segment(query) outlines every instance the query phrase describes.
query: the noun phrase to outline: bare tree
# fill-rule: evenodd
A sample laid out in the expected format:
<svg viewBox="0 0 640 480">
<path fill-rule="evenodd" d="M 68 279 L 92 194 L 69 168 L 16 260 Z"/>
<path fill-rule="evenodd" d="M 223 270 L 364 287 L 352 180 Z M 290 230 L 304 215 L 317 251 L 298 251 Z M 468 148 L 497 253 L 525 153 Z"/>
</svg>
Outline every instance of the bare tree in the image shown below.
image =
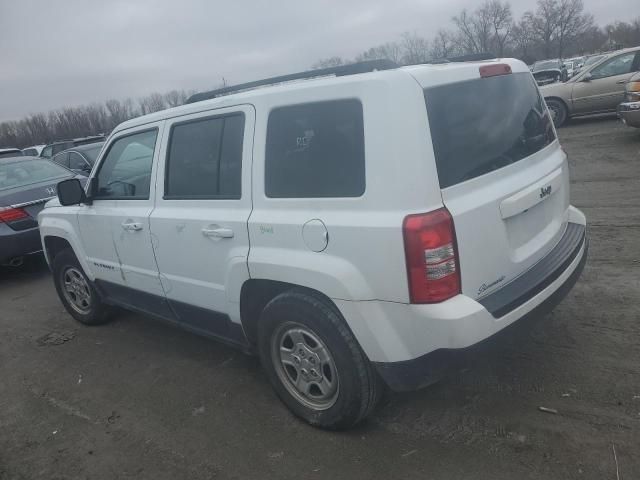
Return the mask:
<svg viewBox="0 0 640 480">
<path fill-rule="evenodd" d="M 164 95 L 164 100 L 168 107 L 176 107 L 182 104 L 179 92 L 175 89 L 168 92 Z"/>
<path fill-rule="evenodd" d="M 149 95 L 150 96 L 143 97 L 138 100 L 138 104 L 142 115 L 164 110 L 166 107 L 164 98 L 162 94 L 156 92 Z"/>
<path fill-rule="evenodd" d="M 493 42 L 496 48 L 496 52 L 498 56 L 502 57 L 504 54 L 506 44 L 511 34 L 513 26 L 513 19 L 510 5 L 506 0 L 503 4 L 500 0 L 491 0 L 483 7 L 487 9 L 493 31 Z"/>
<path fill-rule="evenodd" d="M 523 18 L 518 23 L 513 25 L 512 34 L 513 44 L 515 48 L 515 54 L 528 64 L 534 60 L 532 52 L 534 45 L 534 38 L 530 22 Z"/>
<path fill-rule="evenodd" d="M 32 114 L 25 118 L 23 126 L 24 134 L 28 135 L 30 141 L 34 144 L 46 143 L 51 139 L 50 137 L 47 118 L 43 113 L 39 113 L 37 114 Z"/>
<path fill-rule="evenodd" d="M 311 68 L 314 69 L 321 69 L 334 67 L 342 65 L 346 63 L 343 59 L 344 58 L 337 56 L 322 59 L 313 64 Z"/>
<path fill-rule="evenodd" d="M 559 0 L 557 7 L 557 48 L 559 58 L 563 58 L 567 43 L 578 37 L 590 28 L 593 24 L 593 15 L 584 13 L 583 0 Z"/>
<path fill-rule="evenodd" d="M 405 32 L 402 36 L 402 63 L 409 65 L 419 64 L 428 62 L 430 59 L 430 53 L 429 42 L 424 38 L 414 33 Z"/>
<path fill-rule="evenodd" d="M 449 57 L 456 53 L 457 48 L 455 43 L 455 39 L 452 33 L 448 30 L 440 29 L 431 43 L 430 57 L 433 59 L 441 59 Z"/>
<path fill-rule="evenodd" d="M 453 17 L 452 21 L 458 30 L 457 41 L 463 53 L 482 53 L 490 51 L 493 29 L 493 24 L 488 1 L 471 14 L 465 9 L 461 11 L 458 15 Z"/>
<path fill-rule="evenodd" d="M 623 46 L 624 47 L 630 47 L 640 45 L 640 17 L 639 17 L 629 23 L 620 21 L 607 25 L 605 29 L 607 35 L 610 43 Z"/>
<path fill-rule="evenodd" d="M 361 61 L 379 59 L 387 59 L 399 64 L 402 62 L 403 53 L 402 48 L 397 42 L 390 42 L 374 47 L 356 56 L 355 61 Z"/>
<path fill-rule="evenodd" d="M 551 57 L 554 50 L 557 29 L 558 27 L 558 9 L 557 0 L 538 0 L 537 7 L 535 13 L 530 11 L 524 14 L 524 19 L 528 24 L 534 39 L 542 45 L 545 58 Z"/>
</svg>

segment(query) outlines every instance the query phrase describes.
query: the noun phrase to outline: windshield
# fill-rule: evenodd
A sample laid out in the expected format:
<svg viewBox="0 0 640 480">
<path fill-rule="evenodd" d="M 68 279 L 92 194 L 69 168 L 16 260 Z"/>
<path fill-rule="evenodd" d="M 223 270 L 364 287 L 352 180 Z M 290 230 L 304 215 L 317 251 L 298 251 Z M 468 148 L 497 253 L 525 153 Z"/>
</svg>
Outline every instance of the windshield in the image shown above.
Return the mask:
<svg viewBox="0 0 640 480">
<path fill-rule="evenodd" d="M 24 186 L 46 181 L 59 179 L 70 176 L 71 172 L 64 168 L 56 164 L 46 160 L 33 159 L 16 162 L 0 164 L 0 190 Z"/>
<path fill-rule="evenodd" d="M 536 62 L 534 65 L 533 70 L 536 71 L 550 69 L 559 69 L 560 65 L 558 61 L 552 60 L 554 61 L 548 61 Z"/>
<path fill-rule="evenodd" d="M 438 174 L 441 188 L 445 188 L 499 169 L 523 159 L 537 152 L 555 140 L 555 134 L 546 107 L 530 73 L 518 73 L 449 84 L 426 89 L 425 96 Z"/>
</svg>

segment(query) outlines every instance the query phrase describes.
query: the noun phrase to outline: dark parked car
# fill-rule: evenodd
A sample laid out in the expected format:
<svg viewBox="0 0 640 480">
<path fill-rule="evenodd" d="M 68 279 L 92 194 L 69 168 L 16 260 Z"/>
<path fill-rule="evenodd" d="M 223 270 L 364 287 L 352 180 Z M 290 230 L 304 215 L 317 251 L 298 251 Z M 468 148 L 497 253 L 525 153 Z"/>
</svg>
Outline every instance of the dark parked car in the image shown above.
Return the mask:
<svg viewBox="0 0 640 480">
<path fill-rule="evenodd" d="M 539 86 L 545 85 L 558 82 L 566 82 L 568 79 L 568 72 L 566 67 L 561 60 L 548 60 L 544 61 L 535 62 L 532 68 L 532 73 Z"/>
<path fill-rule="evenodd" d="M 104 142 L 98 142 L 69 149 L 59 153 L 52 158 L 54 162 L 72 170 L 72 171 L 81 175 L 88 176 L 104 144 Z"/>
<path fill-rule="evenodd" d="M 93 136 L 73 139 L 57 141 L 47 145 L 40 154 L 41 157 L 46 158 L 51 158 L 55 155 L 65 150 L 67 150 L 77 146 L 100 142 L 104 142 L 105 138 L 104 135 L 96 135 L 98 136 Z"/>
<path fill-rule="evenodd" d="M 0 265 L 19 266 L 23 261 L 25 255 L 36 253 L 42 250 L 37 221 L 37 216 L 46 201 L 56 196 L 56 184 L 63 180 L 75 177 L 74 173 L 48 160 L 35 157 L 19 157 L 0 159 Z"/>
</svg>

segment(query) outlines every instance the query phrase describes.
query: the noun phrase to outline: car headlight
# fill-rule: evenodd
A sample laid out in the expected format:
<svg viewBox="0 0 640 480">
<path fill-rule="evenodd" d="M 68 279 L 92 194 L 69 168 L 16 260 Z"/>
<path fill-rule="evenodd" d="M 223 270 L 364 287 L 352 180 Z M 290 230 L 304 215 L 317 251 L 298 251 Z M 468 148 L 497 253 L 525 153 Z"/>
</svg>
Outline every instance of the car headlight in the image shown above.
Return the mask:
<svg viewBox="0 0 640 480">
<path fill-rule="evenodd" d="M 627 83 L 625 90 L 626 90 L 626 100 L 631 102 L 636 101 L 640 101 L 640 80 Z"/>
</svg>

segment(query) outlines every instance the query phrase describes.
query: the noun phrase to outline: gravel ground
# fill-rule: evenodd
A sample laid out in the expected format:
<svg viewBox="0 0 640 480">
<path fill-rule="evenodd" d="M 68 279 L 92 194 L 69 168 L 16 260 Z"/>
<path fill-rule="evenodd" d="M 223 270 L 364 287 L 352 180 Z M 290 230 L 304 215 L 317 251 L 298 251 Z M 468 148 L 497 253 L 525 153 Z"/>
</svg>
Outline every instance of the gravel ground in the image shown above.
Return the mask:
<svg viewBox="0 0 640 480">
<path fill-rule="evenodd" d="M 591 226 L 591 256 L 579 283 L 556 310 L 528 327 L 505 331 L 480 348 L 464 355 L 460 369 L 436 386 L 416 393 L 388 396 L 368 422 L 345 434 L 315 430 L 292 417 L 273 395 L 256 360 L 226 347 L 133 314 L 125 314 L 109 325 L 92 329 L 73 322 L 58 301 L 47 268 L 38 260 L 18 270 L 0 270 L 0 479 L 103 479 L 138 478 L 165 479 L 300 478 L 355 479 L 616 479 L 616 459 L 621 480 L 640 478 L 640 303 L 640 187 L 640 133 L 609 119 L 576 121 L 559 132 L 570 158 L 572 174 L 572 202 L 586 212 Z M 557 410 L 557 414 L 540 412 L 539 405 Z"/>
</svg>

